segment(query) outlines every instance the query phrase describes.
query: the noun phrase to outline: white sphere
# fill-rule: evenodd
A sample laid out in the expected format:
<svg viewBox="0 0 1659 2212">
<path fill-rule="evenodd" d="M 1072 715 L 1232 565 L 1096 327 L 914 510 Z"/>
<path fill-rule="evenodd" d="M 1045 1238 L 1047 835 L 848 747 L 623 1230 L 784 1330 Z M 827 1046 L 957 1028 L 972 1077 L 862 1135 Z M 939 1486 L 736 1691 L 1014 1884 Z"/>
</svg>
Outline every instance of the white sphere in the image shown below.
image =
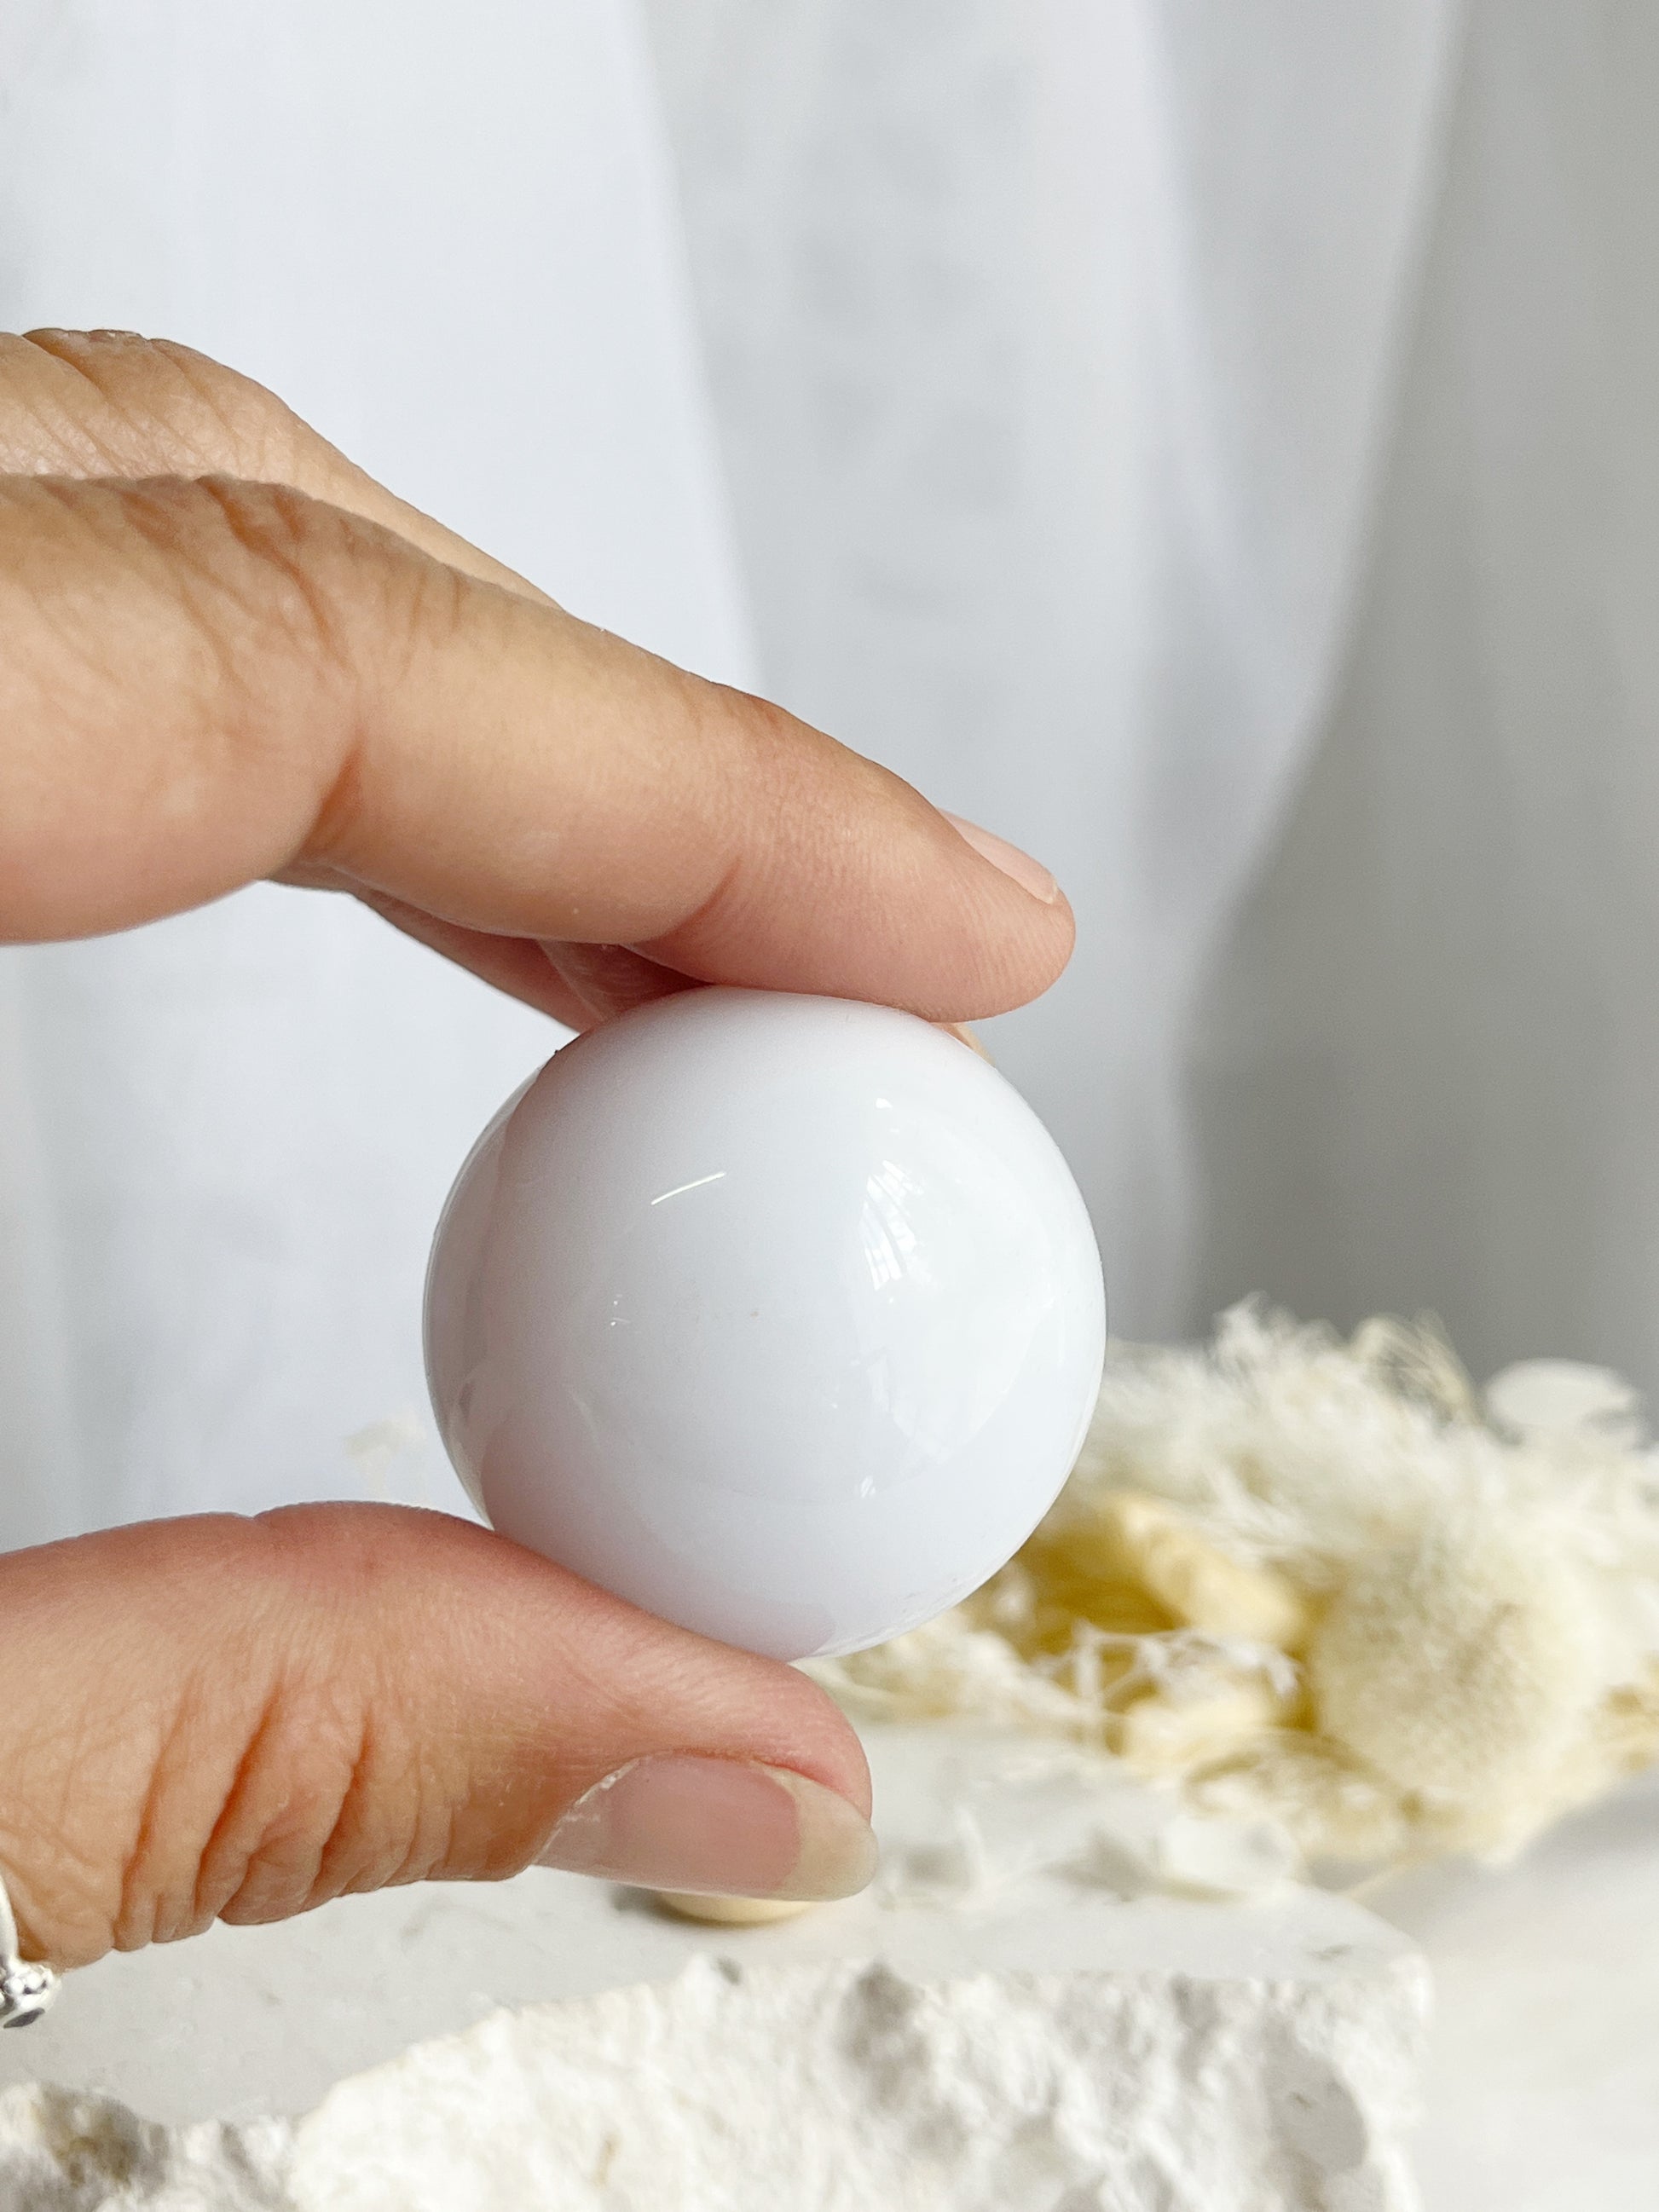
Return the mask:
<svg viewBox="0 0 1659 2212">
<path fill-rule="evenodd" d="M 967 1046 L 914 1016 L 860 1002 L 709 988 L 650 1003 L 569 1043 L 502 1109 L 465 1164 L 438 1227 L 427 1286 L 427 1370 L 443 1440 L 473 1500 L 495 1529 L 653 1613 L 733 1644 L 789 1660 L 855 1650 L 920 1625 L 977 1587 L 1021 1545 L 1055 1497 L 1079 1452 L 1099 1388 L 1106 1322 L 1099 1258 L 1083 1200 L 1056 1146 L 1013 1088 Z"/>
</svg>

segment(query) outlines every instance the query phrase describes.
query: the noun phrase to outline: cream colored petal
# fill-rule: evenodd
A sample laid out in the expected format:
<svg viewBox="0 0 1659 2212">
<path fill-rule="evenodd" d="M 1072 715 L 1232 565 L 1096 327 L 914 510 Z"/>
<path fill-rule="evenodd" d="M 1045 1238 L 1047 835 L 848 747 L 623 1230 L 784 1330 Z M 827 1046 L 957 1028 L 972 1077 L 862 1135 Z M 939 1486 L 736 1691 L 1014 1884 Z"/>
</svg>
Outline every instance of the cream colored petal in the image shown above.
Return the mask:
<svg viewBox="0 0 1659 2212">
<path fill-rule="evenodd" d="M 728 1926 L 757 1925 L 784 1921 L 815 1909 L 811 1901 L 733 1897 L 686 1893 L 653 1892 L 657 1903 L 680 1917 L 697 1922 Z"/>
<path fill-rule="evenodd" d="M 1115 1748 L 1127 1764 L 1144 1775 L 1180 1772 L 1231 1756 L 1282 1723 L 1283 1705 L 1264 1678 L 1243 1675 L 1223 1681 L 1213 1693 L 1194 1698 L 1176 1699 L 1157 1694 L 1146 1695 L 1127 1708 L 1120 1717 Z"/>
<path fill-rule="evenodd" d="M 1101 1501 L 1100 1514 L 1121 1553 L 1132 1562 L 1143 1584 L 1179 1621 L 1213 1634 L 1237 1637 L 1291 1650 L 1304 1642 L 1308 1628 L 1307 1611 L 1298 1594 L 1278 1576 L 1231 1559 L 1212 1545 L 1178 1509 L 1144 1494 L 1121 1492 Z"/>
</svg>

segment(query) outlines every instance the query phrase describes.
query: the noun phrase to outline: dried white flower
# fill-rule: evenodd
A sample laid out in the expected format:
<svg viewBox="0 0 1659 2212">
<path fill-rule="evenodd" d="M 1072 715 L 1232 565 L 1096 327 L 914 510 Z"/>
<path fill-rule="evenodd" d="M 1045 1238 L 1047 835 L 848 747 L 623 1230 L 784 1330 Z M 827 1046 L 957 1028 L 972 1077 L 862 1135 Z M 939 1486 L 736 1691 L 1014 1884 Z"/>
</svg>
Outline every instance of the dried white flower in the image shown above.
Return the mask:
<svg viewBox="0 0 1659 2212">
<path fill-rule="evenodd" d="M 1278 1818 L 1309 1854 L 1375 1859 L 1445 1850 L 1509 1851 L 1559 1814 L 1659 1756 L 1659 1473 L 1629 1386 L 1602 1370 L 1546 1360 L 1507 1371 L 1479 1394 L 1435 1328 L 1374 1321 L 1349 1341 L 1246 1305 L 1226 1316 L 1208 1351 L 1117 1349 L 1079 1465 L 1054 1508 L 1017 1560 L 957 1611 L 889 1645 L 811 1669 L 854 1710 L 886 1717 L 970 1716 L 1106 1747 L 1139 1773 L 1178 1778 L 1194 1808 L 1233 1819 Z"/>
</svg>

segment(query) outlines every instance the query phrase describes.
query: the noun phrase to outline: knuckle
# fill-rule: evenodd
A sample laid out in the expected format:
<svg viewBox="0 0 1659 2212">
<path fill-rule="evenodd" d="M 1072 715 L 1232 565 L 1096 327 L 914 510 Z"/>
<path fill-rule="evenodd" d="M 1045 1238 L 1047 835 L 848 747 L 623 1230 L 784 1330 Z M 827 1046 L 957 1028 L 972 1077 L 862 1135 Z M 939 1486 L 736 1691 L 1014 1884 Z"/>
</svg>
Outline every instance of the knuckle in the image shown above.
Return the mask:
<svg viewBox="0 0 1659 2212">
<path fill-rule="evenodd" d="M 349 518 L 289 486 L 210 475 L 184 490 L 183 507 L 201 509 L 201 554 L 209 575 L 234 617 L 253 631 L 272 631 L 289 655 L 296 649 L 322 671 L 344 672 L 352 662 L 343 584 L 358 549 L 353 541 L 361 534 Z"/>
<path fill-rule="evenodd" d="M 289 486 L 213 476 L 158 479 L 135 485 L 83 488 L 82 503 L 110 531 L 116 560 L 130 572 L 130 580 L 186 621 L 195 650 L 181 646 L 181 659 L 194 665 L 213 696 L 215 726 L 247 733 L 266 724 L 293 729 L 294 714 L 268 714 L 270 700 L 314 713 L 326 696 L 354 685 L 373 635 L 376 583 L 386 564 L 366 542 L 369 526 Z"/>
<path fill-rule="evenodd" d="M 223 825 L 230 825 L 235 865 L 257 876 L 285 864 L 306 841 L 319 803 L 337 781 L 354 742 L 362 686 L 374 677 L 375 579 L 386 562 L 356 544 L 367 526 L 293 489 L 215 477 L 92 483 L 55 477 L 0 485 L 0 716 L 9 708 L 22 741 L 12 757 L 23 770 L 50 741 L 66 790 L 71 759 L 103 778 L 101 807 L 62 823 L 67 848 L 101 849 L 118 824 L 164 824 L 170 852 L 210 890 L 221 888 Z M 0 763 L 0 883 L 15 860 L 23 911 L 58 912 L 67 890 L 30 872 L 30 812 L 3 805 L 7 769 Z M 115 735 L 127 726 L 144 732 L 144 742 L 124 746 Z"/>
<path fill-rule="evenodd" d="M 190 1838 L 167 1864 L 136 1867 L 123 1900 L 121 1941 L 171 1940 L 199 1932 L 216 1919 L 246 1925 L 286 1918 L 349 1891 L 366 1891 L 425 1875 L 441 1858 L 448 1815 L 415 1722 L 386 1681 L 372 1637 L 363 1635 L 363 1594 L 379 1577 L 362 1549 L 325 1540 L 325 1516 L 290 1529 L 249 1523 L 250 1568 L 262 1582 L 261 1626 L 267 1647 L 280 1653 L 257 1705 L 243 1714 L 233 1740 L 222 1747 L 211 1790 L 202 1789 L 201 1735 L 210 1725 L 215 1686 L 202 1682 L 196 1714 L 186 1711 L 156 1761 L 141 1832 Z"/>
<path fill-rule="evenodd" d="M 217 572 L 231 598 L 246 601 L 249 618 L 275 623 L 291 642 L 313 649 L 319 670 L 356 679 L 369 672 L 382 678 L 392 662 L 403 662 L 459 618 L 466 581 L 371 521 L 280 482 L 251 482 L 216 476 L 198 480 L 198 489 L 217 521 L 208 532 L 210 556 L 218 554 L 212 538 L 222 533 L 246 562 L 246 571 L 233 556 Z"/>
<path fill-rule="evenodd" d="M 113 1575 L 136 1612 L 64 1652 L 49 1702 L 12 1711 L 9 1748 L 31 1779 L 27 1797 L 0 1811 L 0 1858 L 27 1945 L 62 1968 L 204 1930 L 216 1917 L 240 1923 L 283 1918 L 341 1893 L 425 1876 L 445 1859 L 466 1770 L 428 1741 L 429 1718 L 401 1676 L 384 1608 L 362 1601 L 386 1575 L 369 1556 L 369 1531 L 348 1528 L 338 1550 L 327 1540 L 327 1514 L 313 1512 L 277 1527 L 220 1516 L 193 1521 L 171 1535 L 123 1531 L 92 1580 Z M 222 1602 L 180 1607 L 180 1592 L 205 1584 L 227 1594 Z M 58 1601 L 43 1584 L 23 1597 L 50 1614 Z"/>
</svg>

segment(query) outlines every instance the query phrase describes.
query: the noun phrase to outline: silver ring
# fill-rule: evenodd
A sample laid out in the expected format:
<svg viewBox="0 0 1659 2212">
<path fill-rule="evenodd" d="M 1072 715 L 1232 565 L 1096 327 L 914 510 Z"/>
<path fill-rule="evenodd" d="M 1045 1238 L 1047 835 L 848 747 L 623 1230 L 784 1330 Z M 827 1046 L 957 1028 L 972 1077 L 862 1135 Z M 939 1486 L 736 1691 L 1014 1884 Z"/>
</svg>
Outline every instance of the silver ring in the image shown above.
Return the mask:
<svg viewBox="0 0 1659 2212">
<path fill-rule="evenodd" d="M 21 1959 L 15 1919 L 3 1879 L 0 1876 L 0 2028 L 26 2027 L 40 2020 L 55 2001 L 60 1984 L 59 1977 L 49 1966 Z"/>
</svg>

